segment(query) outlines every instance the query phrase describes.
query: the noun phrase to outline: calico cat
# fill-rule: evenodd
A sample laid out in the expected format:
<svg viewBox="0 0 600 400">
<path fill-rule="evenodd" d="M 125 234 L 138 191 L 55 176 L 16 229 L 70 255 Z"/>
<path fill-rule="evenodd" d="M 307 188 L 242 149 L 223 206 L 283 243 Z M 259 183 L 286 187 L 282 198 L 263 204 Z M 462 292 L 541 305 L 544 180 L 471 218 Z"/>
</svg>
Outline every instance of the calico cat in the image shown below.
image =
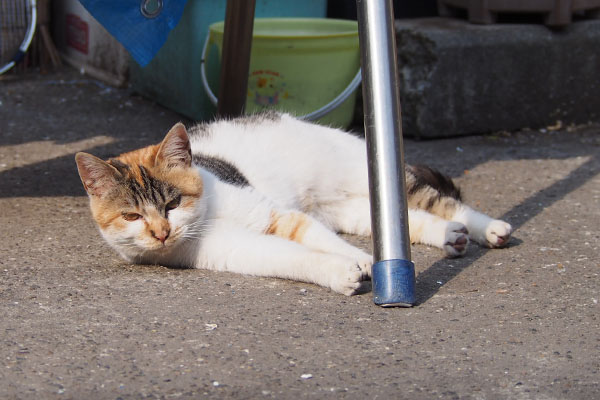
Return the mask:
<svg viewBox="0 0 600 400">
<path fill-rule="evenodd" d="M 371 233 L 365 141 L 340 130 L 298 120 L 289 115 L 270 112 L 251 116 L 196 125 L 188 131 L 181 122 L 175 125 L 160 144 L 133 151 L 105 161 L 85 153 L 76 154 L 76 162 L 83 185 L 89 196 L 92 214 L 107 242 L 130 262 L 135 263 L 210 269 L 311 282 L 347 295 L 353 294 L 370 275 L 372 257 L 338 237 L 336 232 L 364 235 Z M 465 253 L 469 239 L 489 247 L 502 247 L 508 242 L 512 229 L 508 223 L 493 219 L 461 203 L 459 191 L 449 178 L 427 167 L 409 165 L 406 171 L 411 241 L 443 248 L 448 256 L 459 256 Z"/>
</svg>

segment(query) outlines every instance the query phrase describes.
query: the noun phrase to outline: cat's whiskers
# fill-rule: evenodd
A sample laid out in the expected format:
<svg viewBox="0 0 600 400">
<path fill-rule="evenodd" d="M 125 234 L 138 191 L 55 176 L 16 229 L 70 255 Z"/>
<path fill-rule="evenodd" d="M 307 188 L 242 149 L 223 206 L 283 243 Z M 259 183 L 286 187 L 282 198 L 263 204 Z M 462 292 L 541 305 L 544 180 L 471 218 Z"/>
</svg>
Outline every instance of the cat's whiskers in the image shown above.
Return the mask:
<svg viewBox="0 0 600 400">
<path fill-rule="evenodd" d="M 210 226 L 214 220 L 210 219 L 205 219 L 203 220 L 198 220 L 189 224 L 185 226 L 185 231 L 186 233 L 191 232 L 197 232 L 201 233 L 206 231 L 206 228 Z"/>
<path fill-rule="evenodd" d="M 183 241 L 192 241 L 197 239 L 201 237 L 207 230 L 206 228 L 210 225 L 209 222 L 211 221 L 203 220 L 198 220 L 191 223 L 175 228 L 171 235 L 174 242 Z"/>
<path fill-rule="evenodd" d="M 198 239 L 208 230 L 204 229 L 199 229 L 195 230 L 187 230 L 179 237 L 183 240 L 193 240 Z"/>
</svg>

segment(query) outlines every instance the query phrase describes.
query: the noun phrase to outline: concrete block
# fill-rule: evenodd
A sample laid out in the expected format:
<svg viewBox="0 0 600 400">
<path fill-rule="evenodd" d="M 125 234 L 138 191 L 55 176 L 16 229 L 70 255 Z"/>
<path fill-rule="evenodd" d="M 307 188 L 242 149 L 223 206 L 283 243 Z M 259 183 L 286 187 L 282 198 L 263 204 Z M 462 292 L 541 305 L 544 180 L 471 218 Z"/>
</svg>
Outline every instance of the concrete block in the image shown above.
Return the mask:
<svg viewBox="0 0 600 400">
<path fill-rule="evenodd" d="M 420 19 L 396 21 L 399 72 L 404 135 L 427 138 L 463 135 L 524 128 L 537 128 L 555 124 L 560 120 L 563 124 L 595 122 L 600 121 L 600 20 L 579 21 L 558 32 L 541 25 L 502 24 L 488 25 L 474 25 L 461 20 L 435 17 Z"/>
</svg>

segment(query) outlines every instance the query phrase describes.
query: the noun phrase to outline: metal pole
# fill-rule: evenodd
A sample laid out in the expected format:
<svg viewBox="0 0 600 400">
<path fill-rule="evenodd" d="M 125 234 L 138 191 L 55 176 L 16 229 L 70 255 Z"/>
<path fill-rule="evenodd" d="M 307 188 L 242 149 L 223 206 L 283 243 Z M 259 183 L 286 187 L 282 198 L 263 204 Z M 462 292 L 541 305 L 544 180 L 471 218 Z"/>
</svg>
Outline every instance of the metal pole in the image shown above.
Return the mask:
<svg viewBox="0 0 600 400">
<path fill-rule="evenodd" d="M 400 105 L 397 74 L 397 61 L 395 41 L 392 0 L 357 0 L 359 31 L 363 77 L 363 92 L 368 163 L 374 261 L 372 277 L 374 302 L 382 306 L 410 306 L 415 303 L 414 286 L 415 279 L 414 265 L 410 260 L 410 241 L 408 231 L 408 219 L 405 182 Z"/>
<path fill-rule="evenodd" d="M 243 114 L 246 101 L 251 48 L 255 8 L 255 0 L 227 0 L 223 42 L 223 53 L 221 59 L 220 85 L 217 109 L 217 114 L 221 117 L 234 117 Z"/>
</svg>

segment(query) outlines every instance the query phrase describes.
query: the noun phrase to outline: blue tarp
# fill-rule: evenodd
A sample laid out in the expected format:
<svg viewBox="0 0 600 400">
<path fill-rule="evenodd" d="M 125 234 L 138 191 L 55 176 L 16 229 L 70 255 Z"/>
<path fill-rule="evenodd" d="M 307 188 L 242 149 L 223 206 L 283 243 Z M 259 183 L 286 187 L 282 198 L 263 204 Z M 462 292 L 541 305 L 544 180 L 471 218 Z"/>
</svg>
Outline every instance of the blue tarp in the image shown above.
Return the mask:
<svg viewBox="0 0 600 400">
<path fill-rule="evenodd" d="M 187 0 L 162 0 L 162 7 L 157 15 L 150 18 L 142 14 L 141 7 L 145 0 L 78 0 L 94 17 L 109 32 L 126 48 L 134 59 L 142 66 L 147 65 L 166 41 L 170 31 L 177 25 L 183 13 Z M 155 0 L 155 4 L 161 3 Z"/>
</svg>

